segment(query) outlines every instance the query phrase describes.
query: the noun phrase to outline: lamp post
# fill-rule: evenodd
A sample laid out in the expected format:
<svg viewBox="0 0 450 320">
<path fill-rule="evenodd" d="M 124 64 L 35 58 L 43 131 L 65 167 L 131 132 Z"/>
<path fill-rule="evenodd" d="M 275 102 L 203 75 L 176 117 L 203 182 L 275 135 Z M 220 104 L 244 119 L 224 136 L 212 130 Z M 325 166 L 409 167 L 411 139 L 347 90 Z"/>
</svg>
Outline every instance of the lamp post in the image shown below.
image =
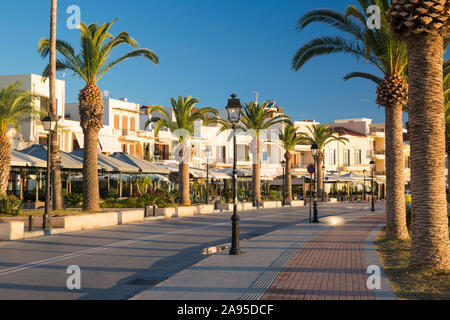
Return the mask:
<svg viewBox="0 0 450 320">
<path fill-rule="evenodd" d="M 326 168 L 324 164 L 322 167 L 322 178 L 323 176 L 322 185 L 322 202 L 324 202 L 325 186 L 325 172 Z"/>
<path fill-rule="evenodd" d="M 241 115 L 242 106 L 236 94 L 232 94 L 228 102 L 226 109 L 228 113 L 228 119 L 232 126 L 234 139 L 233 140 L 233 148 L 234 152 L 233 165 L 233 176 L 232 180 L 233 188 L 233 215 L 231 219 L 232 221 L 232 243 L 229 255 L 240 255 L 241 253 L 239 242 L 239 222 L 240 218 L 237 212 L 237 151 L 236 128 L 236 124 L 240 121 Z"/>
<path fill-rule="evenodd" d="M 44 129 L 47 133 L 47 179 L 46 186 L 47 184 L 45 209 L 43 219 L 43 230 L 50 230 L 50 196 L 51 188 L 50 190 L 51 178 L 51 163 L 50 159 L 51 155 L 51 144 L 50 140 L 52 131 L 54 131 L 56 125 L 56 121 L 50 114 L 42 119 L 42 124 Z"/>
<path fill-rule="evenodd" d="M 367 199 L 366 194 L 366 178 L 367 170 L 364 169 L 363 171 L 364 179 L 364 183 L 363 188 L 364 196 L 363 198 L 365 203 Z"/>
<path fill-rule="evenodd" d="M 281 165 L 283 169 L 283 191 L 282 204 L 283 208 L 286 204 L 286 162 L 284 159 L 281 163 Z"/>
<path fill-rule="evenodd" d="M 209 203 L 209 159 L 211 156 L 211 151 L 209 147 L 208 146 L 205 150 L 206 164 L 207 175 L 206 180 L 206 191 L 205 204 L 208 205 Z"/>
<path fill-rule="evenodd" d="M 372 204 L 371 211 L 374 212 L 375 210 L 374 190 L 374 173 L 376 166 L 375 160 L 374 162 L 373 159 L 370 163 L 371 171 L 371 186 Z"/>
<path fill-rule="evenodd" d="M 313 223 L 319 223 L 318 215 L 317 200 L 317 193 L 318 189 L 317 180 L 317 174 L 318 162 L 317 164 L 318 155 L 320 151 L 318 145 L 314 143 L 311 148 L 311 149 L 315 164 L 315 168 L 316 168 L 314 176 L 315 186 L 315 191 L 313 209 Z"/>
</svg>

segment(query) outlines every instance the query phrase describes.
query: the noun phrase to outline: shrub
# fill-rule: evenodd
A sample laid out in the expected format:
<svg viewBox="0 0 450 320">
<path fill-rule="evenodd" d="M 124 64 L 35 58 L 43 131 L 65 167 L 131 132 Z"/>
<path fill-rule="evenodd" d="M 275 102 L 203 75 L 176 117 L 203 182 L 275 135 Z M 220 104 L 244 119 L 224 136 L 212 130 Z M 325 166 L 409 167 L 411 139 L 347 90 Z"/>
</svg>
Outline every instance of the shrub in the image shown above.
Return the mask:
<svg viewBox="0 0 450 320">
<path fill-rule="evenodd" d="M 65 202 L 67 207 L 71 208 L 75 208 L 79 207 L 80 204 L 83 198 L 82 199 L 82 194 L 73 193 L 71 194 L 66 194 L 65 197 Z"/>
<path fill-rule="evenodd" d="M 20 214 L 22 206 L 22 202 L 18 199 L 12 196 L 8 196 L 0 195 L 0 216 L 17 216 Z"/>
<path fill-rule="evenodd" d="M 109 189 L 111 190 L 104 189 L 106 190 L 101 191 L 101 198 L 105 200 L 114 199 L 118 198 L 118 190 L 114 188 Z"/>
</svg>

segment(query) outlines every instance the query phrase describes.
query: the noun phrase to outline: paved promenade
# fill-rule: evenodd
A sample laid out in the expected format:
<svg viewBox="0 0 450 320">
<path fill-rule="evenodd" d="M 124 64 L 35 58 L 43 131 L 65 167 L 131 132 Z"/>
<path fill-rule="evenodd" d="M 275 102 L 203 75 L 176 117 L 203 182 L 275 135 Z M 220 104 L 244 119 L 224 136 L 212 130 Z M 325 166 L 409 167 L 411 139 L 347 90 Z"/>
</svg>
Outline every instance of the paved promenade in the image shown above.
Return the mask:
<svg viewBox="0 0 450 320">
<path fill-rule="evenodd" d="M 241 243 L 241 248 L 244 254 L 240 256 L 228 256 L 228 250 L 214 254 L 189 268 L 180 272 L 167 280 L 137 295 L 133 299 L 156 300 L 293 300 L 346 299 L 357 300 L 396 299 L 391 287 L 382 271 L 381 290 L 369 290 L 366 285 L 368 277 L 367 268 L 372 265 L 381 266 L 374 248 L 374 243 L 377 233 L 383 225 L 384 217 L 384 210 L 377 210 L 375 214 L 369 211 L 367 205 L 353 204 L 347 212 L 343 206 L 336 207 L 336 213 L 321 219 L 321 224 L 310 224 L 306 221 L 291 227 L 276 231 Z"/>
</svg>

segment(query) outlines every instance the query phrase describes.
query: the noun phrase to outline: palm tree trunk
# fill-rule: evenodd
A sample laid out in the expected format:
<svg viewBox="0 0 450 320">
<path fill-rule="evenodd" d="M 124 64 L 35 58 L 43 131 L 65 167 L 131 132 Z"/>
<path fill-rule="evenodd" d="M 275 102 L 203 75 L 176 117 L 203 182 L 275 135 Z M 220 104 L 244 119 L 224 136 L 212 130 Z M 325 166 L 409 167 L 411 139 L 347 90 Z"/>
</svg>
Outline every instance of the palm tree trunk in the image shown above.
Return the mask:
<svg viewBox="0 0 450 320">
<path fill-rule="evenodd" d="M 253 199 L 259 201 L 261 201 L 261 180 L 260 173 L 261 169 L 260 158 L 260 145 L 259 138 L 255 138 L 257 139 L 256 144 L 257 145 L 256 150 L 256 158 L 253 165 L 253 175 L 252 179 L 253 187 Z"/>
<path fill-rule="evenodd" d="M 189 206 L 191 205 L 190 196 L 190 189 L 189 182 L 190 184 L 189 173 L 189 164 L 185 162 L 181 162 L 179 166 L 180 191 L 181 204 L 184 206 Z"/>
<path fill-rule="evenodd" d="M 423 267 L 435 269 L 450 269 L 450 250 L 447 211 L 445 169 L 445 124 L 443 86 L 443 37 L 431 34 L 425 34 L 414 36 L 410 36 L 406 39 L 409 63 L 409 109 L 411 134 L 410 139 L 411 143 L 412 181 L 412 241 L 411 264 L 415 267 Z"/>
<path fill-rule="evenodd" d="M 56 89 L 56 45 L 57 4 L 57 0 L 51 0 L 50 37 L 50 48 L 49 57 L 50 61 L 49 63 L 50 67 L 49 80 L 49 101 L 50 99 L 49 111 L 52 116 L 56 118 L 57 114 Z M 60 162 L 60 153 L 57 133 L 53 132 L 50 137 L 51 151 L 52 152 L 50 161 L 51 163 L 51 170 L 53 197 L 53 210 L 64 210 L 65 208 L 61 177 Z"/>
<path fill-rule="evenodd" d="M 324 158 L 324 154 L 323 151 L 320 151 L 317 160 L 317 169 L 316 167 L 317 177 L 316 181 L 317 185 L 317 197 L 322 197 L 323 189 L 322 191 L 323 181 L 323 174 L 322 170 Z"/>
<path fill-rule="evenodd" d="M 99 203 L 100 197 L 99 193 L 98 172 L 98 130 L 94 128 L 90 128 L 86 129 L 83 129 L 84 137 L 84 146 L 83 169 L 83 211 L 95 211 L 99 210 Z"/>
<path fill-rule="evenodd" d="M 6 136 L 0 136 L 0 195 L 6 195 L 8 183 L 10 172 L 11 154 L 12 150 L 9 140 Z"/>
<path fill-rule="evenodd" d="M 409 234 L 407 229 L 406 218 L 405 195 L 404 164 L 403 143 L 403 131 L 402 106 L 398 104 L 385 107 L 386 129 L 385 127 L 386 136 L 385 140 L 386 154 L 386 208 L 387 230 L 387 237 L 390 239 L 409 239 Z"/>
<path fill-rule="evenodd" d="M 286 180 L 285 182 L 287 190 L 287 196 L 286 200 L 288 201 L 292 201 L 293 200 L 292 191 L 292 178 L 291 174 L 292 160 L 292 155 L 290 152 L 286 152 L 285 156 L 286 160 Z"/>
</svg>

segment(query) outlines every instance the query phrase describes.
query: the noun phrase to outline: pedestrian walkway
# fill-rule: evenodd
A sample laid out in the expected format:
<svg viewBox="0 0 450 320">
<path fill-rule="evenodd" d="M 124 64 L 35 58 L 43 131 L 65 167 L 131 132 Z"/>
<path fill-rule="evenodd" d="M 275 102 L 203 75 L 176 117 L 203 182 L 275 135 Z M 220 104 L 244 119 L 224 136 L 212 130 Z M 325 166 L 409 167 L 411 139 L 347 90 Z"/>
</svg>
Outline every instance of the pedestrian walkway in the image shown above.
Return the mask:
<svg viewBox="0 0 450 320">
<path fill-rule="evenodd" d="M 306 221 L 290 228 L 276 231 L 241 243 L 241 247 L 244 254 L 240 256 L 229 256 L 227 251 L 215 254 L 188 269 L 184 270 L 167 280 L 137 295 L 132 299 L 157 300 L 288 300 L 349 299 L 353 300 L 396 299 L 387 279 L 382 272 L 381 290 L 369 290 L 366 285 L 368 277 L 367 268 L 371 265 L 381 266 L 374 248 L 374 240 L 384 221 L 384 212 L 380 211 L 373 215 L 369 210 L 359 212 L 343 212 L 321 219 L 321 224 L 310 224 Z"/>
</svg>

